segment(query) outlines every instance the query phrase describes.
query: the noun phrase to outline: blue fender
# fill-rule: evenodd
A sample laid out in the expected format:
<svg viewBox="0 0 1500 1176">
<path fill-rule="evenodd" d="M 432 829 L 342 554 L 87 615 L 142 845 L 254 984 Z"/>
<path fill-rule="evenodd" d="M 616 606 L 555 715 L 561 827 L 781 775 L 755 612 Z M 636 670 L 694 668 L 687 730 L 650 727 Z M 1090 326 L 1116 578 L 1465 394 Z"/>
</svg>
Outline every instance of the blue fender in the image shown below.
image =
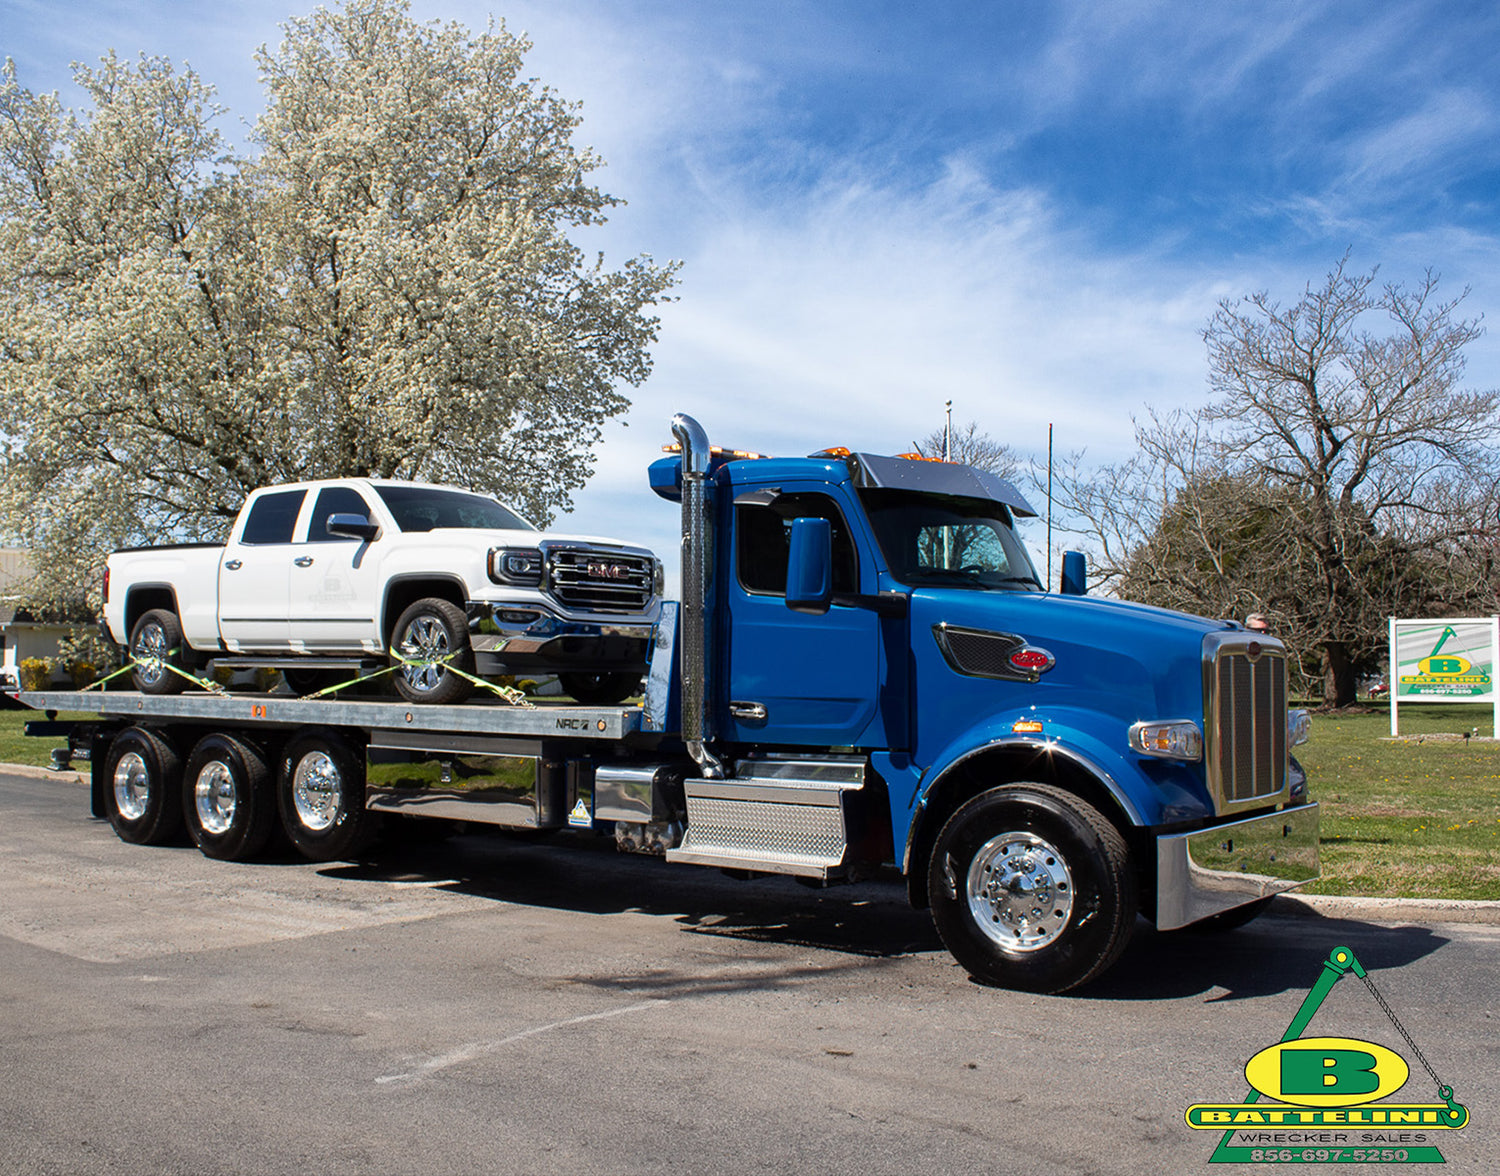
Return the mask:
<svg viewBox="0 0 1500 1176">
<path fill-rule="evenodd" d="M 931 796 L 949 774 L 972 758 L 1000 749 L 1018 748 L 1066 760 L 1072 769 L 1087 774 L 1114 800 L 1125 820 L 1136 827 L 1149 827 L 1213 814 L 1203 782 L 1201 765 L 1176 763 L 1140 755 L 1128 748 L 1124 729 L 1107 741 L 1095 734 L 1101 717 L 1095 712 L 1070 708 L 1037 709 L 1025 707 L 988 716 L 960 733 L 943 749 L 910 790 L 905 810 L 901 810 L 896 787 L 891 790 L 893 833 L 897 844 L 906 843 L 903 870 L 908 869 L 913 843 Z M 904 764 L 876 764 L 878 771 L 899 770 Z M 1041 722 L 1042 731 L 1016 728 Z"/>
</svg>

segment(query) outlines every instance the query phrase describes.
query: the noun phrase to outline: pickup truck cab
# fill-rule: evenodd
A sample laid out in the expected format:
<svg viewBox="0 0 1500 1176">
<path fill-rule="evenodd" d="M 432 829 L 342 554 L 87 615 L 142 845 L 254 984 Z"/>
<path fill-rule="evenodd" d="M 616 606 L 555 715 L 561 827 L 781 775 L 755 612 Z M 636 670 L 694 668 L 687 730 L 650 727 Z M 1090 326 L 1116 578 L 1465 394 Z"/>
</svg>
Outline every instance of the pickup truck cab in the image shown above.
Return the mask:
<svg viewBox="0 0 1500 1176">
<path fill-rule="evenodd" d="M 412 702 L 454 703 L 467 696 L 474 684 L 466 675 L 555 672 L 580 702 L 615 702 L 633 692 L 644 669 L 660 604 L 661 566 L 650 551 L 598 538 L 544 533 L 494 498 L 449 487 L 398 481 L 344 479 L 274 486 L 251 493 L 223 546 L 196 544 L 128 549 L 109 556 L 104 617 L 112 638 L 127 646 L 135 664 L 135 685 L 145 693 L 174 693 L 189 681 L 182 673 L 217 657 L 277 658 L 292 688 L 301 692 L 326 684 L 334 672 L 319 667 L 334 658 L 389 656 L 401 666 L 393 675 L 400 694 Z"/>
</svg>

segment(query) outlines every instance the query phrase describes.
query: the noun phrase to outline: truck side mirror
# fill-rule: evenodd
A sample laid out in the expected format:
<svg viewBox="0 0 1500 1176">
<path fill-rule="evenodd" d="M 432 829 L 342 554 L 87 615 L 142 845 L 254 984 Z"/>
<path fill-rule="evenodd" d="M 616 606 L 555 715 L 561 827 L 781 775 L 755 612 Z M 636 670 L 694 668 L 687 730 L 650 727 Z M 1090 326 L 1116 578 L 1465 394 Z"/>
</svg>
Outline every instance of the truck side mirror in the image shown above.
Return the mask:
<svg viewBox="0 0 1500 1176">
<path fill-rule="evenodd" d="M 1086 596 L 1087 590 L 1086 558 L 1083 552 L 1069 551 L 1063 554 L 1060 590 L 1062 594 Z"/>
<path fill-rule="evenodd" d="M 791 526 L 786 591 L 786 605 L 794 611 L 817 615 L 825 614 L 829 610 L 832 590 L 832 545 L 830 521 L 825 518 L 806 517 L 793 520 Z"/>
<path fill-rule="evenodd" d="M 379 533 L 379 527 L 365 516 L 351 513 L 334 513 L 329 516 L 326 523 L 326 531 L 329 535 L 366 541 L 373 541 Z"/>
</svg>

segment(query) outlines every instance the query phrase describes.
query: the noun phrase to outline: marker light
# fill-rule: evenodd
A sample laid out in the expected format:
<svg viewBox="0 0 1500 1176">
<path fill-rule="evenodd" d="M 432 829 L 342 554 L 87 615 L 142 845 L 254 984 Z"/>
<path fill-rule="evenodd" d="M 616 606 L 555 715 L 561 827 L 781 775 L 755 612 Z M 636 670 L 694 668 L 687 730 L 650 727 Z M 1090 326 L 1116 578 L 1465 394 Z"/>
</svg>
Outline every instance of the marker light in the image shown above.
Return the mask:
<svg viewBox="0 0 1500 1176">
<path fill-rule="evenodd" d="M 1129 742 L 1132 749 L 1147 756 L 1191 762 L 1201 759 L 1203 746 L 1202 734 L 1196 723 L 1191 720 L 1135 723 L 1129 730 Z"/>
</svg>

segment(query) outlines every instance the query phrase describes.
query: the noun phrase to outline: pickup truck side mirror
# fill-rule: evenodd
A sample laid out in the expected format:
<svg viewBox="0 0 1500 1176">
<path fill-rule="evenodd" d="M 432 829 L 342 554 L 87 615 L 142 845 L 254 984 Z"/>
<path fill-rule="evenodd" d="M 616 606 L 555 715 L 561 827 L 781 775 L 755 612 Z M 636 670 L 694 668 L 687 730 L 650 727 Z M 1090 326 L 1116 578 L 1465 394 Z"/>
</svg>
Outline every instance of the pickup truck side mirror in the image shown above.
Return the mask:
<svg viewBox="0 0 1500 1176">
<path fill-rule="evenodd" d="M 825 614 L 829 610 L 832 592 L 832 545 L 830 521 L 825 518 L 805 517 L 792 520 L 786 589 L 786 605 L 794 611 L 817 615 Z"/>
<path fill-rule="evenodd" d="M 1060 590 L 1062 594 L 1075 595 L 1087 595 L 1087 585 L 1086 558 L 1083 552 L 1069 551 L 1064 553 L 1063 557 Z"/>
<path fill-rule="evenodd" d="M 379 527 L 365 516 L 351 513 L 334 513 L 329 516 L 326 523 L 326 530 L 329 535 L 366 541 L 373 541 L 379 533 Z"/>
</svg>

